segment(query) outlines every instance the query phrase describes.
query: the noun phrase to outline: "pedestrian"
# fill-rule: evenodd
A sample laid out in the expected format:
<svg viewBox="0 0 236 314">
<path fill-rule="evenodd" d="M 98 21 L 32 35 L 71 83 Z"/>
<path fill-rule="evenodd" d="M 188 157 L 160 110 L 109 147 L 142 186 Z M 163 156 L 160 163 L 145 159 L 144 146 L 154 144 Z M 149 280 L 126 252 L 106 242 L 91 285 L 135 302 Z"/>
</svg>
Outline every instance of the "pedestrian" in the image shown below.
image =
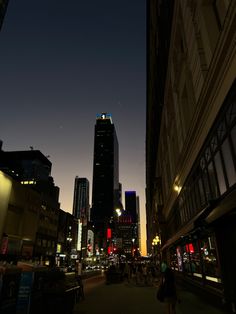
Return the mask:
<svg viewBox="0 0 236 314">
<path fill-rule="evenodd" d="M 136 285 L 139 285 L 141 283 L 142 279 L 142 264 L 140 262 L 137 264 L 136 271 Z"/>
<path fill-rule="evenodd" d="M 128 282 L 129 284 L 130 280 L 130 266 L 127 261 L 126 261 L 123 272 L 123 276 L 124 280 Z"/>
<path fill-rule="evenodd" d="M 148 278 L 148 269 L 146 263 L 144 263 L 142 267 L 142 271 L 144 283 L 144 285 L 147 285 L 148 281 L 147 282 Z"/>
<path fill-rule="evenodd" d="M 177 292 L 174 273 L 170 267 L 168 267 L 166 262 L 162 262 L 161 267 L 161 274 L 160 285 L 158 291 L 160 295 L 159 297 L 157 296 L 161 302 L 162 302 L 166 303 L 167 307 L 167 313 L 170 314 L 176 314 L 177 293 Z"/>
<path fill-rule="evenodd" d="M 77 285 L 76 296 L 76 301 L 77 303 L 80 299 L 84 300 L 85 299 L 84 290 L 82 278 L 82 276 L 78 274 L 76 276 Z"/>
</svg>

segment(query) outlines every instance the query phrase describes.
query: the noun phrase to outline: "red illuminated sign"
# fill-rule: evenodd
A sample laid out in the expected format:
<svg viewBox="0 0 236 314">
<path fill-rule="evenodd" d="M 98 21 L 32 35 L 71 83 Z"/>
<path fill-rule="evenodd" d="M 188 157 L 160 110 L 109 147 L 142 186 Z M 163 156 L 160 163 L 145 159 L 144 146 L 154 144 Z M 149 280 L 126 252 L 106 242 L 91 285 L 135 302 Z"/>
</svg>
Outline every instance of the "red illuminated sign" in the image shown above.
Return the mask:
<svg viewBox="0 0 236 314">
<path fill-rule="evenodd" d="M 108 228 L 107 231 L 107 239 L 111 239 L 111 237 L 112 233 L 110 228 Z"/>
<path fill-rule="evenodd" d="M 192 243 L 188 243 L 190 244 L 186 244 L 186 252 L 193 253 L 194 253 L 194 248 Z"/>
</svg>

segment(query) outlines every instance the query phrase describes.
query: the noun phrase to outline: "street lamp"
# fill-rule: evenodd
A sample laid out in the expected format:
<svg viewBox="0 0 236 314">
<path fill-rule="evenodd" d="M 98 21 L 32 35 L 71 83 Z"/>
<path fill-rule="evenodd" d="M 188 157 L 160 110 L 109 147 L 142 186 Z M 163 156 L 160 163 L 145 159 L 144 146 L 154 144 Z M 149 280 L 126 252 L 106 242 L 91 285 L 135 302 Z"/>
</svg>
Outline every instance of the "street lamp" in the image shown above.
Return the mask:
<svg viewBox="0 0 236 314">
<path fill-rule="evenodd" d="M 159 244 L 160 243 L 161 245 L 161 241 L 159 236 L 157 235 L 156 235 L 152 242 L 153 247 L 154 246 Z"/>
<path fill-rule="evenodd" d="M 66 239 L 67 241 L 67 257 L 68 265 L 70 263 L 71 255 L 71 245 L 72 239 L 69 235 Z"/>
<path fill-rule="evenodd" d="M 161 244 L 161 240 L 159 236 L 157 234 L 153 240 L 152 239 L 153 254 L 153 258 L 155 261 L 155 256 L 156 258 L 158 252 L 157 251 L 158 245 Z"/>
<path fill-rule="evenodd" d="M 121 215 L 121 209 L 120 208 L 116 208 L 116 213 L 118 217 L 118 219 Z"/>
</svg>

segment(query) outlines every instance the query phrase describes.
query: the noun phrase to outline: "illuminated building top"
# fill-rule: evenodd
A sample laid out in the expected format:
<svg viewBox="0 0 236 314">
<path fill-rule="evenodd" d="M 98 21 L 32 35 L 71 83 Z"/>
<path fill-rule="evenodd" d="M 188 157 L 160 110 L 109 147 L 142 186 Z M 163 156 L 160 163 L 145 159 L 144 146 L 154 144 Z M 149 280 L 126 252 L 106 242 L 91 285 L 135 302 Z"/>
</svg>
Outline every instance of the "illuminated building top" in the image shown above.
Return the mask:
<svg viewBox="0 0 236 314">
<path fill-rule="evenodd" d="M 96 120 L 110 120 L 110 121 L 112 125 L 112 115 L 107 113 L 106 113 L 102 112 L 104 113 L 98 114 L 96 116 Z"/>
</svg>

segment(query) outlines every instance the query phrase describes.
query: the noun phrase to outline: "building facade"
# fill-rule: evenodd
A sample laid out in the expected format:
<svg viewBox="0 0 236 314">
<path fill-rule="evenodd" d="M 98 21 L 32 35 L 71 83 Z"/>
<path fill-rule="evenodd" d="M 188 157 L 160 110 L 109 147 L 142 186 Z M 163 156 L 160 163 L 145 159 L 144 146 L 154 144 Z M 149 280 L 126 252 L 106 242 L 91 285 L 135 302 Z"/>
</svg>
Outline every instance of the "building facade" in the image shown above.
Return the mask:
<svg viewBox="0 0 236 314">
<path fill-rule="evenodd" d="M 162 197 L 160 191 L 158 188 L 161 182 L 161 178 L 156 172 L 156 163 L 158 151 L 158 146 L 160 134 L 160 129 L 165 90 L 166 70 L 168 62 L 169 49 L 173 10 L 173 0 L 167 0 L 162 2 L 158 1 L 147 1 L 147 87 L 146 101 L 147 105 L 146 112 L 146 192 L 146 218 L 147 228 L 146 232 L 147 236 L 147 251 L 150 255 L 153 249 L 152 244 L 153 240 L 159 232 L 159 221 L 161 221 L 161 206 L 156 203 L 156 198 L 159 192 L 159 198 Z"/>
<path fill-rule="evenodd" d="M 133 257 L 134 249 L 134 242 L 131 240 L 135 238 L 134 237 L 133 227 L 132 218 L 130 214 L 125 211 L 124 211 L 118 219 L 117 230 L 117 235 L 115 243 L 115 247 L 120 255 L 124 255 L 129 259 Z"/>
<path fill-rule="evenodd" d="M 78 219 L 71 214 L 60 209 L 59 211 L 58 226 L 57 246 L 56 255 L 56 264 L 61 267 L 76 266 L 80 256 L 79 257 L 78 251 L 80 251 L 79 235 L 80 229 Z"/>
<path fill-rule="evenodd" d="M 156 234 L 161 237 L 161 256 L 167 259 L 178 275 L 185 280 L 218 296 L 235 309 L 236 272 L 231 254 L 236 248 L 236 210 L 235 206 L 236 198 L 236 68 L 236 1 L 155 1 L 149 0 L 147 8 L 148 25 L 147 112 L 147 136 L 146 140 L 147 168 L 147 223 L 148 241 L 147 246 L 150 253 L 152 240 Z"/>
<path fill-rule="evenodd" d="M 59 197 L 59 188 L 55 186 L 51 175 L 51 162 L 41 152 L 36 150 L 6 152 L 0 149 L 0 158 L 1 186 L 3 186 L 1 198 L 1 224 L 0 229 L 1 243 L 7 243 L 7 250 L 1 250 L 3 259 L 8 258 L 32 258 L 47 262 L 53 262 L 55 258 L 57 238 L 58 216 L 58 212 L 60 205 L 58 201 Z"/>
<path fill-rule="evenodd" d="M 103 113 L 97 116 L 96 120 L 94 140 L 94 149 L 93 172 L 92 202 L 91 215 L 91 220 L 94 224 L 95 238 L 95 244 L 98 249 L 107 249 L 109 245 L 107 237 L 107 229 L 114 229 L 113 217 L 115 208 L 120 205 L 119 202 L 120 189 L 119 184 L 118 150 L 118 142 L 115 127 L 112 121 L 111 114 Z"/>
<path fill-rule="evenodd" d="M 0 211 L 0 257 L 2 260 L 13 261 L 24 259 L 32 259 L 37 260 L 43 263 L 53 263 L 55 259 L 57 239 L 58 217 L 59 212 L 56 208 L 52 208 L 50 204 L 46 203 L 41 194 L 28 186 L 29 185 L 23 185 L 15 180 L 0 170 L 0 182 L 1 190 L 0 194 L 1 198 Z"/>
</svg>

